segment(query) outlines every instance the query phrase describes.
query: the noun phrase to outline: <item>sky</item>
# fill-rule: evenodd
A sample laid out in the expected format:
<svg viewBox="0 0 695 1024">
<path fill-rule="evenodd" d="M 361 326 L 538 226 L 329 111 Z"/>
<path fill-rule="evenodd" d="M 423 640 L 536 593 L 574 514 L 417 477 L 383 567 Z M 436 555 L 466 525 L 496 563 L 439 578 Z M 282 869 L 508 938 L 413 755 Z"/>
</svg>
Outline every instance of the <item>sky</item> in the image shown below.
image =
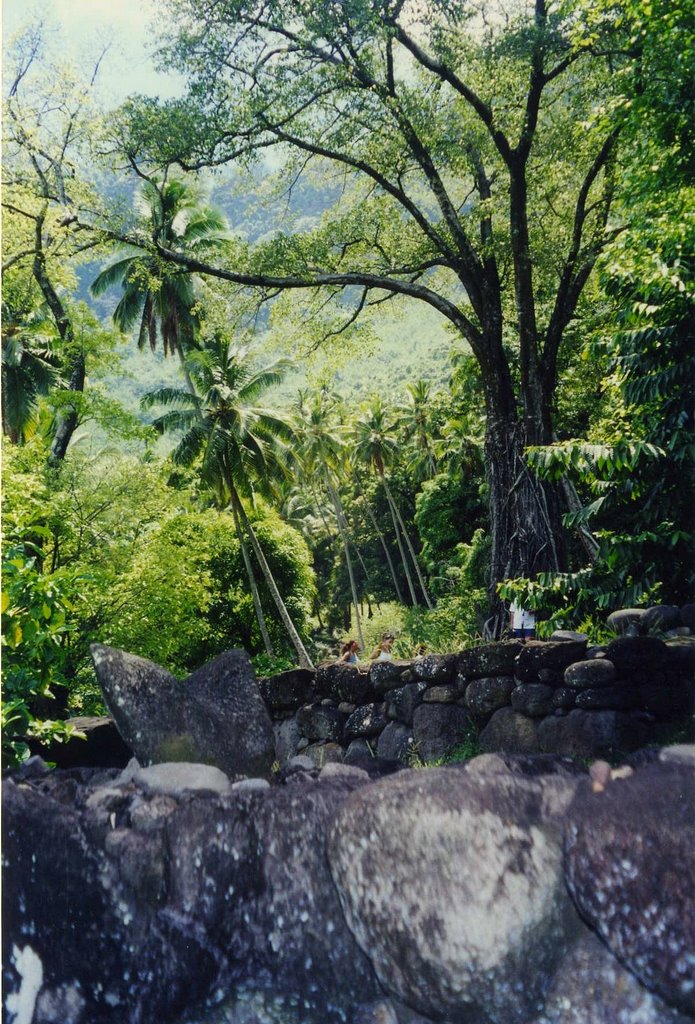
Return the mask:
<svg viewBox="0 0 695 1024">
<path fill-rule="evenodd" d="M 158 10 L 157 0 L 28 0 L 2 0 L 2 17 L 3 51 L 12 35 L 35 17 L 42 17 L 55 27 L 59 35 L 61 52 L 68 58 L 90 66 L 106 40 L 113 43 L 100 69 L 100 94 L 107 107 L 116 106 L 129 94 L 137 92 L 168 97 L 181 92 L 182 82 L 175 77 L 162 75 L 156 71 L 151 56 L 151 48 L 157 37 L 152 25 Z"/>
</svg>

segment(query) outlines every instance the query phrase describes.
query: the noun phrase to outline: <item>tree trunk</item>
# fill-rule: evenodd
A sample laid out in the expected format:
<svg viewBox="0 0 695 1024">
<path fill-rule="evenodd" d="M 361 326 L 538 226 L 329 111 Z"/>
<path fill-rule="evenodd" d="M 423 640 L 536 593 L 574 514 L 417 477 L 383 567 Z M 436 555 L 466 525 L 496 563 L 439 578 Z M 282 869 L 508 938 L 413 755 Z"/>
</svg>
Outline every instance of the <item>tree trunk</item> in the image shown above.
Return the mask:
<svg viewBox="0 0 695 1024">
<path fill-rule="evenodd" d="M 516 416 L 499 409 L 488 409 L 485 449 L 485 464 L 489 493 L 490 533 L 492 542 L 489 596 L 493 614 L 486 631 L 491 637 L 500 637 L 506 624 L 506 616 L 496 590 L 497 584 L 504 580 L 522 577 L 534 578 L 539 572 L 560 570 L 561 554 L 557 547 L 560 534 L 560 509 L 554 489 L 538 480 L 527 465 L 522 452 L 527 443 L 522 424 Z"/>
<path fill-rule="evenodd" d="M 384 536 L 378 525 L 377 521 L 366 497 L 360 487 L 360 492 L 364 500 L 364 505 L 373 526 L 376 532 L 383 549 L 391 574 L 398 602 L 404 604 L 403 598 L 396 574 L 392 559 Z"/>
<path fill-rule="evenodd" d="M 247 573 L 257 619 L 266 652 L 271 657 L 275 656 L 262 607 L 252 564 L 237 511 L 233 501 L 230 504 L 232 511 L 235 526 L 241 549 L 243 559 Z"/>
<path fill-rule="evenodd" d="M 313 664 L 293 623 L 278 589 L 271 571 L 254 530 L 236 492 L 232 490 L 232 497 L 236 503 L 237 509 L 245 530 L 248 535 L 262 571 L 264 578 L 275 603 L 284 626 L 297 653 L 301 667 L 313 669 Z"/>
<path fill-rule="evenodd" d="M 353 604 L 354 608 L 356 625 L 360 647 L 364 650 L 364 640 L 362 630 L 358 599 L 352 561 L 349 550 L 349 541 L 347 533 L 347 526 L 339 495 L 326 473 L 326 483 L 334 505 L 338 527 L 342 541 L 349 578 Z"/>
<path fill-rule="evenodd" d="M 384 486 L 387 500 L 393 524 L 395 534 L 403 567 L 405 572 L 409 590 L 414 607 L 419 605 L 412 579 L 401 537 L 395 508 L 384 476 L 382 474 L 381 479 Z"/>
<path fill-rule="evenodd" d="M 420 585 L 426 604 L 431 611 L 433 607 L 427 591 L 416 554 L 397 505 L 392 496 L 385 478 L 384 479 L 384 485 L 389 499 L 395 511 L 404 537 L 413 562 Z"/>
</svg>

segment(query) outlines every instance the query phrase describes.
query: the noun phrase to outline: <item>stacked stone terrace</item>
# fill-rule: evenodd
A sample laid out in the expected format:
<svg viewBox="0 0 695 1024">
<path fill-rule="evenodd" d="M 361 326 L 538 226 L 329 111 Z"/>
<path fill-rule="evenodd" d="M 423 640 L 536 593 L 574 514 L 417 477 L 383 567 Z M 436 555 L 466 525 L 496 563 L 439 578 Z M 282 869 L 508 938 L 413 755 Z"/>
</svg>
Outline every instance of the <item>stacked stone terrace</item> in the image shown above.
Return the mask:
<svg viewBox="0 0 695 1024">
<path fill-rule="evenodd" d="M 625 632 L 603 647 L 590 647 L 582 634 L 556 633 L 550 641 L 501 641 L 453 654 L 431 654 L 409 661 L 376 662 L 362 667 L 329 662 L 315 671 L 295 670 L 261 680 L 261 691 L 273 719 L 278 760 L 283 767 L 296 753 L 308 756 L 318 767 L 329 761 L 358 762 L 367 754 L 409 763 L 414 759 L 426 762 L 446 757 L 475 736 L 483 752 L 548 753 L 590 758 L 617 756 L 647 744 L 691 737 L 695 691 L 695 635 L 682 619 L 692 619 L 693 605 L 680 609 L 622 610 L 609 619 L 610 628 Z M 661 635 L 639 634 L 650 627 Z"/>
</svg>

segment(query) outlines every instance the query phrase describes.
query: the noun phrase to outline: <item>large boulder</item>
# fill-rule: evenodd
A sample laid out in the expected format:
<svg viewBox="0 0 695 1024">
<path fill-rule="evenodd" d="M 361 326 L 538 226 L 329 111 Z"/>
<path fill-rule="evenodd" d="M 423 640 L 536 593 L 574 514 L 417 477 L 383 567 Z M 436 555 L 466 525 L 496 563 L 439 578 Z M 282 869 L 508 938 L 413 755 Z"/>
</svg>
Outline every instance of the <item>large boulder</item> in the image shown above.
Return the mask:
<svg viewBox="0 0 695 1024">
<path fill-rule="evenodd" d="M 565 686 L 578 690 L 612 686 L 616 678 L 616 670 L 613 662 L 605 658 L 592 659 L 575 662 L 565 668 L 563 680 Z"/>
<path fill-rule="evenodd" d="M 466 739 L 471 729 L 471 720 L 465 708 L 452 704 L 423 704 L 416 708 L 413 719 L 413 740 L 415 748 L 423 761 L 429 761 L 445 757 Z"/>
<path fill-rule="evenodd" d="M 369 669 L 369 682 L 375 694 L 381 698 L 389 690 L 399 687 L 403 682 L 402 677 L 410 672 L 409 682 L 413 680 L 411 669 L 411 662 L 390 660 L 372 662 Z"/>
<path fill-rule="evenodd" d="M 310 740 L 325 740 L 338 741 L 342 739 L 343 729 L 347 716 L 336 707 L 319 703 L 301 707 L 296 716 L 301 734 Z"/>
<path fill-rule="evenodd" d="M 681 675 L 691 680 L 695 679 L 695 637 L 679 637 L 666 641 L 667 653 L 666 667 L 668 671 Z"/>
<path fill-rule="evenodd" d="M 406 725 L 399 722 L 390 722 L 385 728 L 379 737 L 377 747 L 377 756 L 386 760 L 397 761 L 406 765 L 414 752 L 414 742 L 411 729 Z"/>
<path fill-rule="evenodd" d="M 369 779 L 361 772 L 321 778 L 320 783 L 213 793 L 210 778 L 198 789 L 191 768 L 175 765 L 183 786 L 159 786 L 163 765 L 147 769 L 142 780 L 117 781 L 95 789 L 75 784 L 61 791 L 58 778 L 30 785 L 5 783 L 4 814 L 5 907 L 4 982 L 7 1010 L 23 1005 L 21 1018 L 10 1012 L 10 1019 L 41 1024 L 155 1024 L 159 1021 L 257 1019 L 227 1016 L 227 1009 L 251 992 L 277 1014 L 278 1000 L 285 1001 L 282 1017 L 292 1024 L 337 1024 L 351 1018 L 354 1006 L 378 1000 L 381 995 L 371 967 L 346 925 L 326 860 L 325 839 L 328 826 L 349 793 Z M 49 793 L 62 792 L 60 802 Z"/>
<path fill-rule="evenodd" d="M 552 642 L 529 640 L 524 644 L 516 660 L 514 675 L 520 682 L 531 682 L 539 678 L 540 671 L 545 670 L 562 671 L 569 665 L 582 659 L 586 650 L 587 644 L 586 640 L 568 640 Z"/>
<path fill-rule="evenodd" d="M 310 701 L 313 693 L 315 674 L 311 669 L 295 668 L 273 676 L 260 678 L 258 683 L 261 694 L 267 706 L 274 711 L 283 710 L 296 710 Z"/>
<path fill-rule="evenodd" d="M 504 707 L 494 713 L 485 727 L 481 732 L 479 738 L 480 749 L 484 752 L 507 752 L 513 754 L 533 754 L 539 752 L 538 729 L 538 723 L 527 716 L 519 713 L 510 707 Z"/>
<path fill-rule="evenodd" d="M 642 626 L 647 630 L 653 632 L 663 632 L 681 626 L 681 615 L 679 607 L 670 605 L 656 605 L 650 607 L 646 610 L 642 620 Z"/>
<path fill-rule="evenodd" d="M 272 724 L 275 738 L 275 749 L 276 759 L 283 769 L 297 753 L 299 740 L 301 735 L 296 716 L 293 716 Z"/>
<path fill-rule="evenodd" d="M 242 650 L 228 650 L 181 681 L 157 665 L 144 659 L 101 644 L 93 644 L 91 648 L 92 658 L 105 701 L 124 740 L 142 764 L 172 761 L 200 762 L 217 766 L 228 775 L 269 775 L 275 754 L 272 724 L 260 693 L 248 655 Z"/>
<path fill-rule="evenodd" d="M 637 707 L 643 707 L 637 690 L 627 685 L 621 686 L 604 686 L 594 689 L 586 689 L 576 693 L 575 702 L 576 707 L 582 709 L 599 709 L 630 710 Z"/>
<path fill-rule="evenodd" d="M 541 999 L 544 985 L 579 925 L 564 887 L 561 859 L 561 823 L 577 782 L 552 775 L 539 780 L 501 775 L 475 775 L 458 766 L 421 772 L 406 771 L 353 793 L 338 813 L 328 844 L 330 868 L 351 930 L 370 959 L 385 990 L 429 1018 L 461 1022 L 488 1020 L 525 1024 Z"/>
<path fill-rule="evenodd" d="M 362 737 L 369 737 L 378 735 L 385 727 L 387 723 L 382 704 L 366 704 L 356 709 L 347 719 L 344 729 L 344 736 L 346 740 Z"/>
<path fill-rule="evenodd" d="M 670 1004 L 695 1016 L 695 781 L 695 772 L 691 766 L 656 762 L 596 790 L 587 784 L 580 788 L 568 816 L 565 838 L 565 867 L 568 886 L 581 914 L 628 969 L 648 988 Z"/>
<path fill-rule="evenodd" d="M 608 616 L 607 623 L 608 629 L 620 635 L 636 636 L 644 630 L 643 621 L 645 613 L 645 609 L 641 608 L 628 608 L 616 610 Z"/>
<path fill-rule="evenodd" d="M 641 716 L 620 711 L 606 710 L 583 710 L 575 708 L 562 717 L 548 716 L 538 724 L 538 741 L 542 752 L 561 754 L 581 758 L 591 757 L 598 758 L 604 757 L 611 758 L 626 752 L 631 752 L 646 742 L 649 734 L 648 726 Z"/>
<path fill-rule="evenodd" d="M 468 649 L 459 653 L 457 657 L 457 668 L 460 675 L 469 678 L 477 678 L 499 676 L 512 676 L 514 672 L 516 659 L 524 645 L 520 640 L 503 641 Z"/>
<path fill-rule="evenodd" d="M 456 677 L 457 667 L 457 656 L 453 654 L 430 654 L 415 659 L 412 663 L 411 670 L 417 679 L 437 683 L 449 681 Z"/>
</svg>

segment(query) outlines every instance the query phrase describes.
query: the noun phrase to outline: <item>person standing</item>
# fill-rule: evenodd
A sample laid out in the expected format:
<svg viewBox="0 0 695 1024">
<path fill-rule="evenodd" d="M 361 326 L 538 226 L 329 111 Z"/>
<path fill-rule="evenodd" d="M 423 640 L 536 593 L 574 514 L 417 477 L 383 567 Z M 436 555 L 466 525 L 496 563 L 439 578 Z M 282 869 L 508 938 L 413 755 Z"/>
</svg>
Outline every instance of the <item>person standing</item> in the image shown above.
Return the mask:
<svg viewBox="0 0 695 1024">
<path fill-rule="evenodd" d="M 536 623 L 535 616 L 533 612 L 523 608 L 514 601 L 510 605 L 509 613 L 510 615 L 510 637 L 524 640 L 536 637 Z"/>
</svg>

